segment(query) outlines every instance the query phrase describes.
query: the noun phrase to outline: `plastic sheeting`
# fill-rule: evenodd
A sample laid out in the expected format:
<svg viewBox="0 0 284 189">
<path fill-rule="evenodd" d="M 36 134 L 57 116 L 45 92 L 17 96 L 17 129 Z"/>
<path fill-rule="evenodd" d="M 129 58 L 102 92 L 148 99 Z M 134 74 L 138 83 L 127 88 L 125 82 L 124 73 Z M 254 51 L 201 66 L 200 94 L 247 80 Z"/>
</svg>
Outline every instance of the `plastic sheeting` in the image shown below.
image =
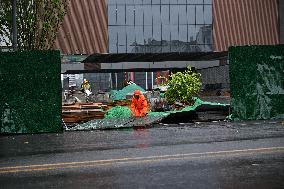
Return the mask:
<svg viewBox="0 0 284 189">
<path fill-rule="evenodd" d="M 145 117 L 139 118 L 132 117 L 126 118 L 116 118 L 108 119 L 94 120 L 81 124 L 66 130 L 74 131 L 79 130 L 88 130 L 107 129 L 126 128 L 130 128 L 135 126 L 142 127 L 149 126 L 160 121 L 165 117 L 169 115 L 168 113 L 163 113 L 165 114 L 153 115 L 149 115 Z"/>
<path fill-rule="evenodd" d="M 284 118 L 284 45 L 278 45 L 274 46 L 255 46 L 233 47 L 229 48 L 230 70 L 230 80 L 231 94 L 232 116 L 233 120 L 244 120 L 267 119 L 273 119 Z"/>
<path fill-rule="evenodd" d="M 130 84 L 132 85 L 129 85 L 120 90 L 112 90 L 110 94 L 110 98 L 113 100 L 122 100 L 126 99 L 126 95 L 129 94 L 134 94 L 132 93 L 136 90 L 140 90 L 141 92 L 145 92 L 145 90 L 139 86 L 135 84 Z"/>
</svg>

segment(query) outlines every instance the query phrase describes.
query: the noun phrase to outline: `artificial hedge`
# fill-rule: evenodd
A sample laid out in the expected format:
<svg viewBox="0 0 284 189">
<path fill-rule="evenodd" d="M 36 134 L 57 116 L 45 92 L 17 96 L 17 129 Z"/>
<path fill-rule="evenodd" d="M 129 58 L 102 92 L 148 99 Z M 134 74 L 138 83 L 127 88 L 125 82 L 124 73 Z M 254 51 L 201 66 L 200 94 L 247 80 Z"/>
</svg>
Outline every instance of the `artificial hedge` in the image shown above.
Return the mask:
<svg viewBox="0 0 284 189">
<path fill-rule="evenodd" d="M 4 52 L 0 53 L 0 116 L 0 133 L 30 133 L 53 132 L 58 132 L 62 131 L 61 124 L 61 81 L 60 77 L 61 69 L 60 51 L 26 51 L 24 52 Z"/>
<path fill-rule="evenodd" d="M 231 103 L 232 109 L 232 118 L 235 120 L 244 120 L 267 119 L 273 119 L 284 118 L 284 45 L 273 45 L 269 46 L 245 46 L 229 47 L 229 60 L 230 64 L 229 68 L 230 76 Z"/>
</svg>

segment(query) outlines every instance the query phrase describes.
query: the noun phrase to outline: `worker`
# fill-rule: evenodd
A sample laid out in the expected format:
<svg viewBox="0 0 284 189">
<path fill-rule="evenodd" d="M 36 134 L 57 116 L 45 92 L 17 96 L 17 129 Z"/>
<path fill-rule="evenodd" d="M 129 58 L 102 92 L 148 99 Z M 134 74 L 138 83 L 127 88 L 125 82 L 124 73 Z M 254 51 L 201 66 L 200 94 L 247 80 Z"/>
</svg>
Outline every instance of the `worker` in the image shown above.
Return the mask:
<svg viewBox="0 0 284 189">
<path fill-rule="evenodd" d="M 146 116 L 148 109 L 148 105 L 147 101 L 144 96 L 139 90 L 135 90 L 134 93 L 133 98 L 132 96 L 131 110 L 133 115 L 137 117 L 142 117 Z"/>
<path fill-rule="evenodd" d="M 81 85 L 81 91 L 86 94 L 87 94 L 88 97 L 92 92 L 91 91 L 91 87 L 89 83 L 86 79 L 84 79 L 82 84 Z"/>
</svg>

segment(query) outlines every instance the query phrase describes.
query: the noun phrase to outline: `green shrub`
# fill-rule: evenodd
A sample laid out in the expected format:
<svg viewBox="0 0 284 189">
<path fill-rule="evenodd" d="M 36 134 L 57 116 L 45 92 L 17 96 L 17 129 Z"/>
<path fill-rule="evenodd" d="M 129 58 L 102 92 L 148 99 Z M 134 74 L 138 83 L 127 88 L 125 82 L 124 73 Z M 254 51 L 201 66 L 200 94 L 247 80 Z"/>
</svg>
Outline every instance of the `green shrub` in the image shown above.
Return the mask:
<svg viewBox="0 0 284 189">
<path fill-rule="evenodd" d="M 167 99 L 167 100 L 170 104 L 175 102 L 176 101 L 180 101 L 187 104 L 193 104 L 194 102 L 193 96 L 194 98 L 199 92 L 202 84 L 200 80 L 200 74 L 193 71 L 192 70 L 190 66 L 186 71 L 182 72 L 178 72 L 170 75 L 170 79 L 168 83 L 169 87 L 165 94 Z"/>
</svg>

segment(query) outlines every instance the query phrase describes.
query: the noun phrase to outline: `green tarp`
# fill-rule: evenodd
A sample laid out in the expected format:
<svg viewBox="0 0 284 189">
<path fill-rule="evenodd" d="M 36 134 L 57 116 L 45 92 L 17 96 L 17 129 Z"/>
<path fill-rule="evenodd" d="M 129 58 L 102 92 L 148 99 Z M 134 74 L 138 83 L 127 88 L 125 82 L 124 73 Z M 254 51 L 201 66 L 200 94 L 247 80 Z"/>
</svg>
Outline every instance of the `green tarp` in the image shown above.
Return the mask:
<svg viewBox="0 0 284 189">
<path fill-rule="evenodd" d="M 0 53 L 0 117 L 0 129 L 1 133 L 30 133 L 53 132 L 58 132 L 62 131 L 61 122 L 61 81 L 60 77 L 61 69 L 60 51 L 28 51 L 26 52 L 8 52 Z"/>
<path fill-rule="evenodd" d="M 145 90 L 139 86 L 135 84 L 130 84 L 132 85 L 127 85 L 127 86 L 120 90 L 112 90 L 110 93 L 110 98 L 113 100 L 122 100 L 126 99 L 127 94 L 133 94 L 135 90 L 140 90 L 141 92 L 145 92 Z"/>
<path fill-rule="evenodd" d="M 253 46 L 231 47 L 229 49 L 230 75 L 231 100 L 232 112 L 232 118 L 235 120 L 271 119 L 284 118 L 284 45 L 277 45 L 273 46 Z"/>
</svg>

